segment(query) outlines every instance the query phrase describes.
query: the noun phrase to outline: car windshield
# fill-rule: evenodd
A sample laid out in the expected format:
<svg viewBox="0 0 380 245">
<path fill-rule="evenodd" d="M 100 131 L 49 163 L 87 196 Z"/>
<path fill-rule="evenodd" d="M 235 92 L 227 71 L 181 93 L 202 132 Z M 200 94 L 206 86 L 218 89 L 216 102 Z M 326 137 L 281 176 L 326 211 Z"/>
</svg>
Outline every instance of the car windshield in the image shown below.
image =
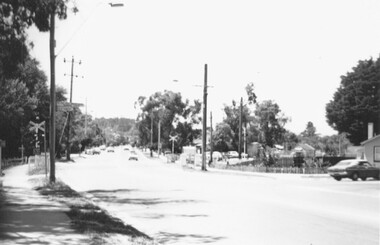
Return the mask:
<svg viewBox="0 0 380 245">
<path fill-rule="evenodd" d="M 335 165 L 338 166 L 347 166 L 356 164 L 356 162 L 354 161 L 343 161 L 339 162 Z"/>
</svg>

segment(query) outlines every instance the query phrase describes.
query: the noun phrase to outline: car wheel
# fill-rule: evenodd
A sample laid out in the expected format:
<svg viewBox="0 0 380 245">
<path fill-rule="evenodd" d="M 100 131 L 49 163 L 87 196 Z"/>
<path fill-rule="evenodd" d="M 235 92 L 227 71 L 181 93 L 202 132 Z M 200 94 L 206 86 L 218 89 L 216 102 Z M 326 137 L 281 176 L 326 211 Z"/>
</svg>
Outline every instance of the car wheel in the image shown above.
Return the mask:
<svg viewBox="0 0 380 245">
<path fill-rule="evenodd" d="M 340 177 L 334 177 L 335 180 L 339 181 L 343 178 Z"/>
<path fill-rule="evenodd" d="M 366 177 L 361 177 L 361 180 L 364 181 L 366 180 Z"/>
<path fill-rule="evenodd" d="M 352 178 L 353 181 L 357 181 L 359 176 L 358 177 L 358 173 L 354 172 L 356 173 L 353 173 L 351 178 Z"/>
</svg>

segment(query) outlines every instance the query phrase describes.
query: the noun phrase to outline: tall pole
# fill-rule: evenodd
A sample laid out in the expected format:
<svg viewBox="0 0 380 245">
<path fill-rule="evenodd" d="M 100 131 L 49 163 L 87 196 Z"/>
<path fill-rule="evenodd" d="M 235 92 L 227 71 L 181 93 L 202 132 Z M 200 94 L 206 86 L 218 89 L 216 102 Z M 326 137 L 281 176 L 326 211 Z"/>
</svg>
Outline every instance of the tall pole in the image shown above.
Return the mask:
<svg viewBox="0 0 380 245">
<path fill-rule="evenodd" d="M 241 159 L 242 145 L 242 114 L 243 102 L 243 98 L 241 98 L 240 104 L 239 121 L 239 148 L 238 146 L 239 159 Z"/>
<path fill-rule="evenodd" d="M 153 109 L 151 112 L 151 121 L 150 136 L 150 156 L 153 157 Z"/>
<path fill-rule="evenodd" d="M 85 139 L 87 136 L 87 97 L 85 101 L 86 102 L 85 113 Z"/>
<path fill-rule="evenodd" d="M 72 112 L 70 111 L 68 112 L 67 129 L 67 153 L 66 151 L 67 155 L 66 156 L 68 161 L 70 160 L 71 148 L 70 138 L 71 132 L 71 116 Z M 71 71 L 70 78 L 71 76 L 70 91 L 70 105 L 72 105 L 73 84 L 74 72 L 74 62 L 75 64 L 74 56 L 72 56 L 71 63 Z M 81 61 L 79 61 L 78 64 L 81 64 Z M 64 62 L 66 62 L 66 59 L 64 59 Z M 78 77 L 77 75 L 76 77 Z"/>
<path fill-rule="evenodd" d="M 153 145 L 153 110 L 151 113 L 151 121 L 150 136 L 150 142 L 152 148 Z"/>
<path fill-rule="evenodd" d="M 70 145 L 70 135 L 71 127 L 70 129 L 71 117 L 71 111 L 69 111 L 68 114 L 67 131 L 67 139 L 66 154 L 67 152 L 66 158 L 68 162 L 70 159 L 71 148 Z M 71 65 L 71 75 L 70 92 L 70 105 L 72 104 L 72 100 L 73 84 L 73 79 L 74 73 L 73 75 L 74 65 L 74 56 L 72 56 Z"/>
<path fill-rule="evenodd" d="M 212 135 L 213 136 L 212 116 L 212 113 L 210 110 L 210 163 L 214 162 L 213 161 L 213 142 L 212 137 L 213 139 Z"/>
<path fill-rule="evenodd" d="M 204 83 L 203 102 L 203 116 L 202 123 L 203 121 L 202 134 L 202 171 L 207 171 L 206 166 L 206 143 L 207 131 L 206 133 L 207 127 L 207 64 L 205 64 L 204 71 Z"/>
<path fill-rule="evenodd" d="M 248 153 L 247 152 L 246 150 L 247 148 L 247 135 L 246 131 L 247 129 L 246 122 L 243 129 L 244 146 L 244 154 Z"/>
<path fill-rule="evenodd" d="M 47 170 L 48 172 L 47 168 L 48 170 L 47 163 L 47 154 L 46 150 L 47 152 L 46 139 L 46 121 L 44 121 L 44 149 L 45 165 L 45 177 L 47 177 Z"/>
<path fill-rule="evenodd" d="M 161 124 L 160 126 L 161 122 L 161 120 L 159 117 L 158 126 L 158 153 L 160 156 L 161 152 L 161 132 L 160 128 L 161 130 Z"/>
<path fill-rule="evenodd" d="M 50 125 L 49 129 L 50 153 L 50 183 L 54 183 L 56 179 L 55 176 L 55 116 L 56 104 L 55 81 L 55 25 L 55 6 L 53 6 L 50 15 L 50 70 L 51 74 L 50 89 Z"/>
</svg>

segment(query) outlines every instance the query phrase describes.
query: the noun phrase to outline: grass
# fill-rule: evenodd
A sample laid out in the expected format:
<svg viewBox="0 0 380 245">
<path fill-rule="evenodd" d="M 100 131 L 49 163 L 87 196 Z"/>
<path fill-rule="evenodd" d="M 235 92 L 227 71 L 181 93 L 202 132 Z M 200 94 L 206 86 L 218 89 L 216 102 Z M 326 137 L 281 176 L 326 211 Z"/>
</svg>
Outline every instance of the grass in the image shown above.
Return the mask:
<svg viewBox="0 0 380 245">
<path fill-rule="evenodd" d="M 115 244 L 113 237 L 128 236 L 128 240 L 129 244 L 140 245 L 152 245 L 156 244 L 153 239 L 129 225 L 127 225 L 121 220 L 111 215 L 105 210 L 101 208 L 94 203 L 77 192 L 61 181 L 52 184 L 45 182 L 36 189 L 43 195 L 48 196 L 55 200 L 68 206 L 70 209 L 66 214 L 70 217 L 73 228 L 78 231 L 90 235 L 91 245 L 110 244 Z M 124 245 L 124 242 L 119 243 Z"/>
</svg>

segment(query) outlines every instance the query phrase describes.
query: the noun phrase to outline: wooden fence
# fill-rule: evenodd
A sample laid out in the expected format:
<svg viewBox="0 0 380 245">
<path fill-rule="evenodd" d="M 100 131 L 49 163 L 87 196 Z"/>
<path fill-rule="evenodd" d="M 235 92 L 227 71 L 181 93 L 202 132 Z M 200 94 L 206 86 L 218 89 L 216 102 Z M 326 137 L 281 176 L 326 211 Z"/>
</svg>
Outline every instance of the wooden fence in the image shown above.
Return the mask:
<svg viewBox="0 0 380 245">
<path fill-rule="evenodd" d="M 25 156 L 24 159 L 20 158 L 4 159 L 2 159 L 1 164 L 2 165 L 2 169 L 6 169 L 10 167 L 24 164 L 27 162 L 27 158 Z"/>
</svg>

